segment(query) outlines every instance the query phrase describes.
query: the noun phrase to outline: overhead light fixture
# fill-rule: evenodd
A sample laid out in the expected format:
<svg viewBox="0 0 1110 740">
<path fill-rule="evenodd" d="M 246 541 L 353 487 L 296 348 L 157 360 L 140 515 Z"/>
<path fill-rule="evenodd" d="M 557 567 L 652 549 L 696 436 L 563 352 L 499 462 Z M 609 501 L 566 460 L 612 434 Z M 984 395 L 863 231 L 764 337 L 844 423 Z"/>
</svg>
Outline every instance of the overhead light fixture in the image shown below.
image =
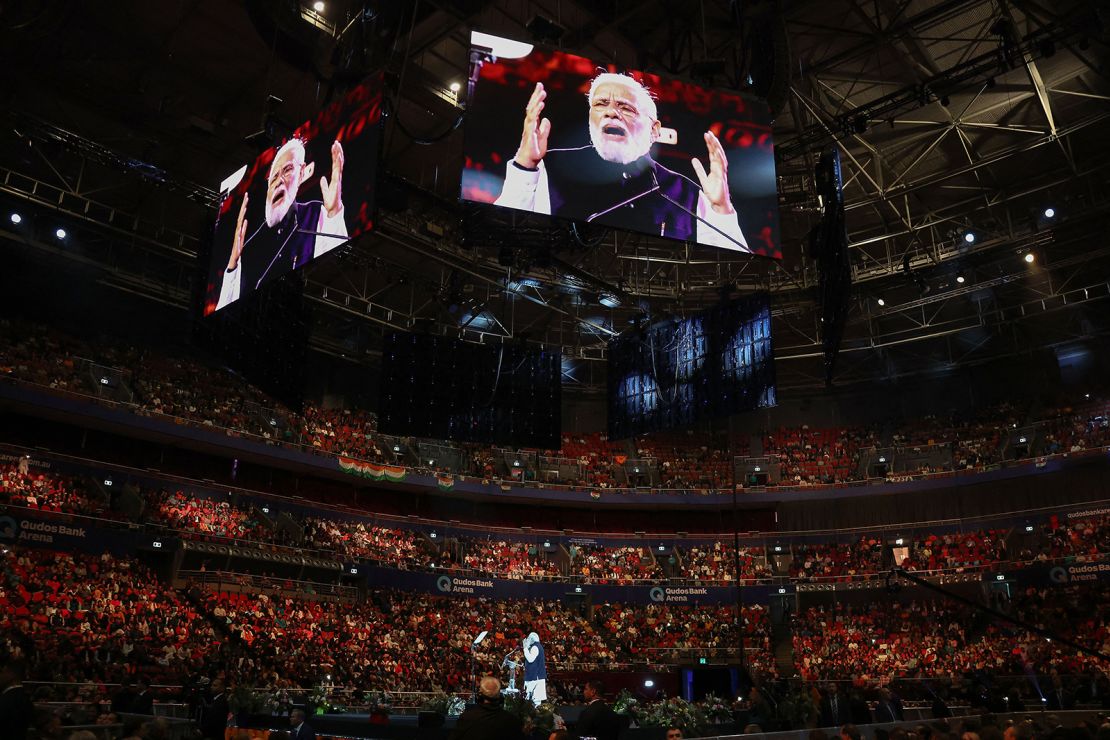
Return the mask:
<svg viewBox="0 0 1110 740">
<path fill-rule="evenodd" d="M 315 12 L 319 13 L 323 13 L 325 9 L 325 3 L 320 0 L 317 0 L 312 6 Z"/>
<path fill-rule="evenodd" d="M 608 308 L 617 308 L 621 306 L 621 298 L 614 293 L 606 291 L 599 293 L 598 300 L 599 304 Z"/>
<path fill-rule="evenodd" d="M 1024 260 L 1025 262 L 1031 264 L 1035 262 L 1035 255 L 1031 252 L 1025 253 Z"/>
<path fill-rule="evenodd" d="M 62 228 L 58 228 L 55 233 L 55 235 L 59 240 L 63 240 L 67 237 L 67 232 Z"/>
<path fill-rule="evenodd" d="M 877 303 L 880 307 L 885 306 L 885 301 L 882 297 L 877 300 Z"/>
<path fill-rule="evenodd" d="M 962 284 L 965 282 L 965 278 L 961 275 L 956 277 L 956 281 L 958 284 Z"/>
<path fill-rule="evenodd" d="M 972 244 L 976 241 L 976 237 L 975 233 L 971 231 L 966 231 L 963 238 L 967 244 Z"/>
<path fill-rule="evenodd" d="M 449 88 L 452 92 L 456 92 L 460 91 L 461 87 L 461 83 L 455 81 L 449 84 Z"/>
<path fill-rule="evenodd" d="M 13 212 L 10 217 L 11 223 L 17 225 L 22 222 L 22 216 L 18 213 Z"/>
<path fill-rule="evenodd" d="M 1056 214 L 1055 210 L 1051 207 L 1047 207 L 1043 212 L 1043 214 L 1046 219 L 1050 219 L 1054 218 Z"/>
</svg>

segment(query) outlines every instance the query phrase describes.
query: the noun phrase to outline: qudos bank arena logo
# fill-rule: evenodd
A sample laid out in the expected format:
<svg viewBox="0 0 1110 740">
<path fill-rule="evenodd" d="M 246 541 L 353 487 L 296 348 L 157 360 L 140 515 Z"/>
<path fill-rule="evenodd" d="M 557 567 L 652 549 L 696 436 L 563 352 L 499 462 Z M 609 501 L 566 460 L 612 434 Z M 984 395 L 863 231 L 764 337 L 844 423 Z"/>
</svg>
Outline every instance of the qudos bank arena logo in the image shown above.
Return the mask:
<svg viewBox="0 0 1110 740">
<path fill-rule="evenodd" d="M 659 587 L 653 587 L 649 593 L 649 597 L 652 602 L 665 602 L 666 596 L 663 588 Z"/>
<path fill-rule="evenodd" d="M 437 579 L 436 586 L 439 591 L 446 593 L 450 593 L 452 590 L 452 581 L 450 577 L 446 576 L 442 576 Z"/>
<path fill-rule="evenodd" d="M 11 517 L 3 516 L 5 517 L 0 517 L 0 539 L 15 539 L 17 534 L 18 528 L 16 520 Z"/>
<path fill-rule="evenodd" d="M 1066 568 L 1060 566 L 1052 568 L 1049 572 L 1049 578 L 1052 583 L 1067 583 L 1069 579 L 1068 573 Z"/>
</svg>

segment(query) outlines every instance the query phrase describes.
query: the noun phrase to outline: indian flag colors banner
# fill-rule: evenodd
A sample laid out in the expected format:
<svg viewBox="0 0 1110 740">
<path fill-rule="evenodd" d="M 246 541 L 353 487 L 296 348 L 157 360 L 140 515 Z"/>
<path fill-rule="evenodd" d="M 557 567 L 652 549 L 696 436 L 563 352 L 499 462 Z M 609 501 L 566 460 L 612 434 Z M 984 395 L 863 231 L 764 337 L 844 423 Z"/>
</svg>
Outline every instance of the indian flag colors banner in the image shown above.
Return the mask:
<svg viewBox="0 0 1110 740">
<path fill-rule="evenodd" d="M 341 469 L 345 472 L 378 481 L 387 480 L 393 482 L 401 482 L 407 474 L 405 467 L 369 463 L 339 456 L 338 461 Z"/>
<path fill-rule="evenodd" d="M 437 473 L 436 477 L 438 488 L 442 490 L 449 490 L 453 488 L 455 481 L 453 475 L 442 473 Z"/>
</svg>

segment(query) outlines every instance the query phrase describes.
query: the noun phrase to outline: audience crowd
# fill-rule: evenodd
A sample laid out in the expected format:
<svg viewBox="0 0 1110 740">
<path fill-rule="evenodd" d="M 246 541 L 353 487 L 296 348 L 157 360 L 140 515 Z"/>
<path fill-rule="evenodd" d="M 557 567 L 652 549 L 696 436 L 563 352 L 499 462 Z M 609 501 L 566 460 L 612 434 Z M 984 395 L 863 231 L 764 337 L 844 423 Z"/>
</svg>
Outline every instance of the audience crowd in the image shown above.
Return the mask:
<svg viewBox="0 0 1110 740">
<path fill-rule="evenodd" d="M 291 547 L 348 562 L 371 562 L 404 569 L 437 570 L 511 579 L 570 579 L 603 584 L 622 584 L 680 579 L 699 584 L 725 584 L 735 581 L 736 560 L 732 543 L 725 538 L 679 544 L 657 553 L 647 546 L 574 541 L 540 544 L 506 535 L 463 534 L 463 530 L 435 533 L 320 508 L 277 512 L 271 506 L 244 495 L 199 494 L 182 490 L 136 488 L 142 511 L 129 518 L 98 490 L 93 475 L 79 476 L 62 473 L 25 457 L 0 465 L 0 503 L 60 516 L 75 514 L 110 519 L 126 519 L 167 528 L 183 538 L 236 542 L 264 549 Z M 912 571 L 959 573 L 990 570 L 1036 562 L 1092 559 L 1110 552 L 1110 515 L 1070 516 L 1051 514 L 1040 524 L 1012 529 L 997 528 L 932 532 L 925 527 L 902 535 L 867 533 L 852 541 L 813 542 L 813 537 L 776 546 L 773 554 L 760 545 L 742 543 L 739 555 L 741 577 L 752 582 L 781 576 L 803 581 L 854 581 L 879 578 L 895 564 Z M 122 497 L 128 489 L 118 485 L 107 490 Z M 1015 542 L 1012 555 L 1007 540 Z"/>
<path fill-rule="evenodd" d="M 857 681 L 914 677 L 937 677 L 979 673 L 994 675 L 1019 675 L 1033 670 L 1070 676 L 1104 667 L 1101 661 L 1035 633 L 991 618 L 955 603 L 931 600 L 883 603 L 869 602 L 809 607 L 795 616 L 793 627 L 794 653 L 798 674 L 808 680 L 850 679 Z M 1072 587 L 1016 588 L 1009 597 L 996 591 L 992 606 L 1021 620 L 1103 652 L 1110 646 L 1110 597 L 1099 587 Z"/>
<path fill-rule="evenodd" d="M 561 449 L 542 451 L 543 458 L 567 463 L 538 465 L 535 454 L 516 467 L 489 448 L 440 442 L 434 444 L 454 452 L 436 459 L 408 458 L 377 432 L 373 414 L 359 409 L 329 409 L 309 404 L 301 414 L 290 411 L 231 372 L 151 350 L 141 350 L 112 341 L 88 342 L 39 325 L 0 320 L 0 375 L 48 387 L 128 403 L 140 414 L 164 414 L 236 434 L 247 433 L 270 441 L 301 445 L 322 453 L 478 477 L 601 488 L 637 486 L 702 490 L 731 490 L 737 483 L 732 459 L 751 453 L 750 436 L 697 433 L 650 435 L 627 443 L 608 440 L 603 434 L 565 435 Z M 956 413 L 915 419 L 886 430 L 878 428 L 785 428 L 766 432 L 761 438 L 762 457 L 773 460 L 778 472 L 761 485 L 803 486 L 857 482 L 878 474 L 865 463 L 864 451 L 885 450 L 895 457 L 881 474 L 893 480 L 924 473 L 982 469 L 1002 462 L 1004 456 L 1029 459 L 1041 455 L 1080 451 L 1110 444 L 1110 407 L 1105 399 L 1062 405 L 1037 413 L 1011 403 L 995 405 L 972 414 Z M 1020 426 L 1034 437 L 1024 444 L 1010 438 L 1010 432 Z M 924 449 L 941 451 L 939 455 L 918 461 Z"/>
</svg>

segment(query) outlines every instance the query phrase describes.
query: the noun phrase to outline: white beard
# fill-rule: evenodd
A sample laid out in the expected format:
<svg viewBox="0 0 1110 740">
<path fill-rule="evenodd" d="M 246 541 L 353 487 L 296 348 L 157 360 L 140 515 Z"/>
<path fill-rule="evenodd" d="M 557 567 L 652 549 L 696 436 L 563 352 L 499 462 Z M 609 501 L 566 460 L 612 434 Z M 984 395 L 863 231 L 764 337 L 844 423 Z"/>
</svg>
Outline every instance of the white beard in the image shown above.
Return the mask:
<svg viewBox="0 0 1110 740">
<path fill-rule="evenodd" d="M 602 138 L 601 127 L 591 124 L 589 128 L 591 141 L 599 156 L 607 161 L 619 164 L 628 164 L 648 154 L 652 145 L 650 128 L 644 128 L 636 138 L 628 137 L 623 141 L 606 140 Z"/>
<path fill-rule="evenodd" d="M 272 228 L 282 222 L 288 213 L 294 202 L 297 189 L 287 189 L 280 205 L 275 207 L 271 201 L 267 200 L 264 207 L 265 220 L 267 225 Z"/>
</svg>

